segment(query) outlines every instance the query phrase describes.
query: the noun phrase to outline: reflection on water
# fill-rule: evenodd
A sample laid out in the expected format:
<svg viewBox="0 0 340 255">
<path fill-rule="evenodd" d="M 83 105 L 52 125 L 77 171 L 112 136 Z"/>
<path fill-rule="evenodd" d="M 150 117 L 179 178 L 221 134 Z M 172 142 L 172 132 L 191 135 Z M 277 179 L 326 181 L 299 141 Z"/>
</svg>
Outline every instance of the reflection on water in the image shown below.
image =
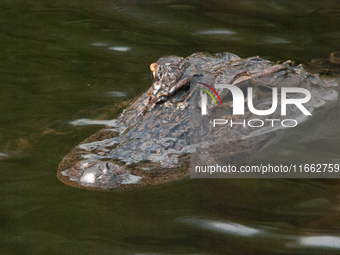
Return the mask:
<svg viewBox="0 0 340 255">
<path fill-rule="evenodd" d="M 284 233 L 280 233 L 280 229 L 271 227 L 271 228 L 261 225 L 258 229 L 231 222 L 223 222 L 208 220 L 191 218 L 179 220 L 179 221 L 198 227 L 196 228 L 206 229 L 210 231 L 232 236 L 238 236 L 243 237 L 243 242 L 247 242 L 249 239 L 263 245 L 267 246 L 267 248 L 275 249 L 279 248 L 288 252 L 296 251 L 304 249 L 313 250 L 327 250 L 340 251 L 340 235 L 336 236 L 326 235 L 319 235 L 315 234 L 311 236 L 302 236 Z"/>
<path fill-rule="evenodd" d="M 93 125 L 97 125 L 112 126 L 113 127 L 117 125 L 117 120 L 99 120 L 81 119 L 77 119 L 79 120 L 70 121 L 69 124 L 71 124 L 75 126 L 82 126 Z"/>
<path fill-rule="evenodd" d="M 244 57 L 259 55 L 274 62 L 290 59 L 308 66 L 313 59 L 326 59 L 331 52 L 339 51 L 340 39 L 339 28 L 340 10 L 336 1 L 211 1 L 189 2 L 167 1 L 59 1 L 55 3 L 40 0 L 21 3 L 2 1 L 0 11 L 0 44 L 1 48 L 0 83 L 0 253 L 9 254 L 160 254 L 276 254 L 339 254 L 339 197 L 338 181 L 280 180 L 184 180 L 148 189 L 118 193 L 105 193 L 74 189 L 59 182 L 56 177 L 56 169 L 62 158 L 75 146 L 102 127 L 102 121 L 113 119 L 127 105 L 126 101 L 145 91 L 151 85 L 148 65 L 165 55 L 187 56 L 194 52 L 231 52 Z M 317 114 L 301 128 L 288 133 L 284 140 L 262 151 L 254 161 L 281 164 L 299 161 L 329 163 L 340 162 L 338 103 L 333 110 Z M 85 118 L 85 126 L 68 124 Z"/>
<path fill-rule="evenodd" d="M 231 222 L 222 222 L 209 220 L 193 219 L 188 218 L 190 219 L 186 219 L 180 220 L 183 222 L 189 224 L 196 225 L 202 228 L 214 231 L 232 235 L 241 236 L 253 237 L 262 234 L 263 231 L 253 228 Z"/>
</svg>

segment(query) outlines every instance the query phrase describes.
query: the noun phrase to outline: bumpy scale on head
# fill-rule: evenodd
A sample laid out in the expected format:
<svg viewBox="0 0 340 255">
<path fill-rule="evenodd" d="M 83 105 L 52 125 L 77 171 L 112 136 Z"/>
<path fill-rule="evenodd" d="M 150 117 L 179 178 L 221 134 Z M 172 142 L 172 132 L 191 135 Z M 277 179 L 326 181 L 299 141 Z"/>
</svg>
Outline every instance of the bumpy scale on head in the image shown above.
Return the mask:
<svg viewBox="0 0 340 255">
<path fill-rule="evenodd" d="M 150 67 L 152 74 L 152 78 L 153 82 L 149 96 L 149 104 L 147 107 L 146 111 L 149 111 L 155 108 L 156 104 L 166 101 L 171 95 L 181 88 L 189 83 L 190 79 L 188 78 L 181 79 L 181 77 L 187 64 L 185 60 L 181 57 L 170 56 L 172 57 L 166 57 L 160 58 L 157 62 L 150 65 Z"/>
</svg>

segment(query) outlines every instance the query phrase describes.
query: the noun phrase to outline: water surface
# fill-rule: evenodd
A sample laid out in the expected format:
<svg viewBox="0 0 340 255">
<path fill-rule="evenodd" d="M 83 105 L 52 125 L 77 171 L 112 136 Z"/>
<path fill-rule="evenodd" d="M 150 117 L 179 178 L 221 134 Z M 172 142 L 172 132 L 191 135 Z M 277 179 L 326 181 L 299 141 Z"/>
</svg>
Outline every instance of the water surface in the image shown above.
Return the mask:
<svg viewBox="0 0 340 255">
<path fill-rule="evenodd" d="M 96 121 L 113 119 L 122 109 L 123 103 L 139 95 L 151 86 L 149 64 L 166 55 L 179 55 L 185 57 L 195 52 L 232 52 L 242 57 L 259 56 L 275 62 L 290 59 L 308 66 L 312 59 L 325 59 L 332 52 L 340 50 L 340 11 L 337 1 L 130 1 L 61 1 L 55 2 L 39 0 L 19 3 L 4 0 L 0 4 L 0 44 L 1 48 L 0 71 L 0 254 L 138 254 L 325 254 L 340 253 L 339 190 L 337 181 L 283 180 L 186 180 L 152 188 L 119 193 L 105 193 L 74 189 L 63 184 L 56 177 L 56 170 L 61 159 L 80 142 L 103 127 Z M 277 164 L 295 162 L 302 159 L 306 162 L 339 163 L 340 146 L 338 103 L 332 110 L 326 110 L 293 132 L 288 132 L 285 139 L 262 151 L 253 161 Z M 69 123 L 82 119 L 93 119 L 93 125 L 73 125 Z"/>
</svg>

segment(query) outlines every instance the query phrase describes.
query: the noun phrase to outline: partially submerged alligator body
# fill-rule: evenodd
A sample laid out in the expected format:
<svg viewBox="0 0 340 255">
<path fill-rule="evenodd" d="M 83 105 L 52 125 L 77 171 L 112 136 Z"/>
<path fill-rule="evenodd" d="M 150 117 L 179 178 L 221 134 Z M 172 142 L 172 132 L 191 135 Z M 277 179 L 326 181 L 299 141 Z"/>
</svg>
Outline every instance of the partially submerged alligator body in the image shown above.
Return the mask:
<svg viewBox="0 0 340 255">
<path fill-rule="evenodd" d="M 305 72 L 301 66 L 293 67 L 290 61 L 280 64 L 276 64 L 258 57 L 243 59 L 230 53 L 212 55 L 196 53 L 186 58 L 173 56 L 160 58 L 157 62 L 151 65 L 153 84 L 149 90 L 135 100 L 114 122 L 114 126 L 105 128 L 87 139 L 68 154 L 61 162 L 58 169 L 58 178 L 66 184 L 81 188 L 94 189 L 124 189 L 164 183 L 183 178 L 189 174 L 189 155 L 207 163 L 247 163 L 255 153 L 278 138 L 278 132 L 282 127 L 273 128 L 268 125 L 256 129 L 239 125 L 235 128 L 222 125 L 214 129 L 206 117 L 201 114 L 201 94 L 198 88 L 202 83 L 211 86 L 223 83 L 239 87 L 243 91 L 252 86 L 254 93 L 253 104 L 256 109 L 267 109 L 271 107 L 272 87 L 303 87 L 312 93 L 312 99 L 304 106 L 310 111 L 337 97 L 337 93 L 317 76 Z M 208 116 L 217 116 L 224 119 L 231 119 L 233 107 L 231 93 L 227 90 L 218 89 L 217 91 L 224 104 L 216 106 L 212 100 L 208 101 Z M 304 120 L 304 115 L 297 109 L 288 107 L 286 118 Z M 256 116 L 256 119 L 282 119 L 278 110 L 268 116 Z M 245 105 L 244 119 L 249 120 L 254 116 Z M 223 152 L 216 153 L 212 144 L 222 144 Z"/>
</svg>

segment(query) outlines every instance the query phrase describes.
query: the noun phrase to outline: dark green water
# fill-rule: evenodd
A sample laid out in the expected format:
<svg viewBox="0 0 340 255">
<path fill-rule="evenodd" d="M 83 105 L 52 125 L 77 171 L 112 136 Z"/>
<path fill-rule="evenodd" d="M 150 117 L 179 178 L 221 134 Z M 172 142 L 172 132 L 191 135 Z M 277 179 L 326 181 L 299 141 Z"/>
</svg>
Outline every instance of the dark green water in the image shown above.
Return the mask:
<svg viewBox="0 0 340 255">
<path fill-rule="evenodd" d="M 332 52 L 340 50 L 340 6 L 338 1 L 94 1 L 0 1 L 0 254 L 280 254 L 340 254 L 340 192 L 336 181 L 280 180 L 187 180 L 157 187 L 120 193 L 105 193 L 74 189 L 58 181 L 55 171 L 63 157 L 80 142 L 103 127 L 96 126 L 75 127 L 67 123 L 82 118 L 94 119 L 113 118 L 119 111 L 117 105 L 142 93 L 151 85 L 149 64 L 166 55 L 186 56 L 199 51 L 215 53 L 229 51 L 242 57 L 259 56 L 273 61 L 290 59 L 306 65 L 314 58 L 326 58 Z M 299 159 L 318 160 L 322 163 L 340 163 L 340 142 L 338 106 L 320 115 L 281 142 L 266 149 L 257 156 L 255 162 L 291 163 Z"/>
</svg>

